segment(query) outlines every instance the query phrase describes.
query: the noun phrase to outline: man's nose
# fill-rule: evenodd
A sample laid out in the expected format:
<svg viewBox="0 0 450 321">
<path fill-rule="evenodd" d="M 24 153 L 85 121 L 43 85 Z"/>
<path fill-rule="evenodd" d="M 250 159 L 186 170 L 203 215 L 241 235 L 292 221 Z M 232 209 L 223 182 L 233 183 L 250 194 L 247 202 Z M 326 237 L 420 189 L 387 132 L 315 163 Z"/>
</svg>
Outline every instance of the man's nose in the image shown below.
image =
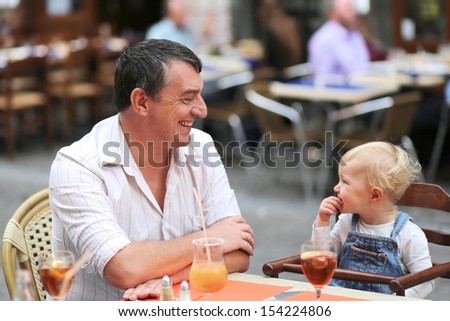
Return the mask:
<svg viewBox="0 0 450 321">
<path fill-rule="evenodd" d="M 192 114 L 196 116 L 201 118 L 205 118 L 207 115 L 207 107 L 203 99 L 204 98 L 199 98 L 196 102 L 192 110 Z"/>
</svg>

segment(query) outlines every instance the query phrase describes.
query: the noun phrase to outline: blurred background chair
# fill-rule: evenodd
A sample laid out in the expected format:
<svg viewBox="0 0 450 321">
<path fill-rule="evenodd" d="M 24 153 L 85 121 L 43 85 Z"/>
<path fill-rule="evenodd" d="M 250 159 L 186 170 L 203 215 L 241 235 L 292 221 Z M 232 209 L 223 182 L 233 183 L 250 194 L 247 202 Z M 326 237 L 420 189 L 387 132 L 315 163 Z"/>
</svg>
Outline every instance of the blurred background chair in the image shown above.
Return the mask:
<svg viewBox="0 0 450 321">
<path fill-rule="evenodd" d="M 439 167 L 443 149 L 447 133 L 449 120 L 450 98 L 450 81 L 447 81 L 444 90 L 444 99 L 442 103 L 441 108 L 439 122 L 436 135 L 431 153 L 429 164 L 427 170 L 427 176 L 426 174 L 427 181 L 432 182 L 435 180 L 436 173 Z"/>
<path fill-rule="evenodd" d="M 323 142 L 324 136 L 324 129 L 318 129 L 310 128 L 307 121 L 304 116 L 302 105 L 298 102 L 294 103 L 290 106 L 284 104 L 274 99 L 270 94 L 269 89 L 270 81 L 260 81 L 248 85 L 246 88 L 245 97 L 256 120 L 259 126 L 261 134 L 259 141 L 259 158 L 254 166 L 265 171 L 270 168 L 276 168 L 284 170 L 291 168 L 297 168 L 300 170 L 299 175 L 304 192 L 306 197 L 312 196 L 316 187 L 318 193 L 322 193 L 323 183 L 314 179 L 313 171 L 323 165 L 321 151 L 324 149 L 319 146 Z"/>
<path fill-rule="evenodd" d="M 388 284 L 391 290 L 398 295 L 404 295 L 404 291 L 419 284 L 441 277 L 448 279 L 450 278 L 450 263 L 447 256 L 444 262 L 434 262 L 432 267 L 422 271 L 405 275 L 400 277 L 394 277 L 344 269 L 336 269 L 333 277 L 339 279 Z M 405 211 L 410 213 L 408 210 L 415 208 L 437 210 L 442 215 L 450 215 L 450 196 L 440 185 L 417 182 L 411 185 L 402 197 L 397 203 L 398 206 L 405 207 Z M 265 263 L 262 268 L 264 274 L 271 277 L 278 277 L 280 273 L 287 272 L 303 274 L 300 261 L 300 252 L 299 254 Z M 433 253 L 431 245 L 450 247 L 450 234 L 442 230 L 439 225 L 435 228 L 422 228 L 430 244 L 430 250 L 433 261 L 434 259 Z"/>
<path fill-rule="evenodd" d="M 302 63 L 296 64 L 286 67 L 282 70 L 282 75 L 284 80 L 294 79 L 308 77 L 312 75 L 312 68 L 310 63 L 308 62 L 304 62 L 306 63 Z"/>
<path fill-rule="evenodd" d="M 328 150 L 325 169 L 322 173 L 322 181 L 329 182 L 331 177 L 334 180 L 329 184 L 330 194 L 333 185 L 337 180 L 336 166 L 343 153 L 352 148 L 369 141 L 388 141 L 395 144 L 400 145 L 407 150 L 410 155 L 416 159 L 418 158 L 414 145 L 409 135 L 421 99 L 421 95 L 419 91 L 410 91 L 406 92 L 401 92 L 393 95 L 375 99 L 350 106 L 328 111 L 327 120 L 327 132 L 326 149 Z M 422 173 L 420 180 L 425 180 Z M 334 149 L 337 149 L 338 154 L 334 153 Z"/>
<path fill-rule="evenodd" d="M 253 81 L 254 75 L 250 70 L 240 72 L 220 77 L 216 80 L 209 82 L 205 98 L 208 108 L 208 115 L 202 126 L 214 136 L 217 136 L 218 123 L 225 124 L 231 132 L 232 142 L 240 144 L 244 143 L 248 138 L 246 132 L 244 121 L 248 119 L 250 115 L 248 110 L 245 105 L 244 89 L 246 85 Z M 226 142 L 227 146 L 230 141 Z"/>
<path fill-rule="evenodd" d="M 44 58 L 38 57 L 27 57 L 22 59 L 8 61 L 3 70 L 1 70 L 2 78 L 0 85 L 0 135 L 6 140 L 6 149 L 9 157 L 13 157 L 16 152 L 16 139 L 24 136 L 33 137 L 43 128 L 45 133 L 47 147 L 51 147 L 53 143 L 53 120 L 52 107 L 45 88 L 46 71 Z"/>
<path fill-rule="evenodd" d="M 104 89 L 105 99 L 104 103 L 106 116 L 112 115 L 116 111 L 113 107 L 113 94 L 114 78 L 116 63 L 123 49 L 130 44 L 123 38 L 112 37 L 110 34 L 103 35 L 101 34 L 92 40 L 91 44 L 94 49 L 96 54 L 95 69 L 97 81 L 102 85 Z"/>
<path fill-rule="evenodd" d="M 29 270 L 33 278 L 32 282 L 35 287 L 35 291 L 39 296 L 40 300 L 45 300 L 46 292 L 41 282 L 38 270 L 40 252 L 51 252 L 51 229 L 52 217 L 47 188 L 37 192 L 24 201 L 17 209 L 7 224 L 4 233 L 2 243 L 2 265 L 6 283 L 11 299 L 14 293 L 16 272 L 18 268 Z"/>
<path fill-rule="evenodd" d="M 48 79 L 48 94 L 55 100 L 61 102 L 63 111 L 62 134 L 64 140 L 68 142 L 72 139 L 74 123 L 80 116 L 82 108 L 88 103 L 90 111 L 90 123 L 96 122 L 105 117 L 105 90 L 103 85 L 98 81 L 96 69 L 98 67 L 96 59 L 97 57 L 95 50 L 84 37 L 70 41 L 65 56 L 53 58 L 51 55 L 49 59 L 47 59 L 49 76 Z"/>
<path fill-rule="evenodd" d="M 329 112 L 327 129 L 333 130 L 336 140 L 344 142 L 347 150 L 366 142 L 376 140 L 389 141 L 393 143 L 401 143 L 405 136 L 409 135 L 414 118 L 416 114 L 421 95 L 419 91 L 412 91 L 394 94 L 390 96 L 372 100 L 347 107 L 336 109 Z"/>
</svg>

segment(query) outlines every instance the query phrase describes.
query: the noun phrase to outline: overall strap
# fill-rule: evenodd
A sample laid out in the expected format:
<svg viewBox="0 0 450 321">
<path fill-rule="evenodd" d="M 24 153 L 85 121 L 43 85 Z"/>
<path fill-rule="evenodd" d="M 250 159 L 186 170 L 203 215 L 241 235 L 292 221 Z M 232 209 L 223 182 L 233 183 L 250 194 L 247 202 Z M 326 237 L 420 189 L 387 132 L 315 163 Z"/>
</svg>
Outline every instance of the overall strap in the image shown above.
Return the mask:
<svg viewBox="0 0 450 321">
<path fill-rule="evenodd" d="M 357 222 L 359 221 L 359 214 L 354 213 L 353 215 L 352 213 L 352 218 L 351 229 L 352 231 L 356 231 Z"/>
<path fill-rule="evenodd" d="M 412 223 L 413 221 L 413 219 L 407 214 L 403 212 L 398 212 L 398 214 L 395 221 L 393 230 L 392 230 L 390 238 L 395 239 L 407 222 L 409 219 Z"/>
</svg>

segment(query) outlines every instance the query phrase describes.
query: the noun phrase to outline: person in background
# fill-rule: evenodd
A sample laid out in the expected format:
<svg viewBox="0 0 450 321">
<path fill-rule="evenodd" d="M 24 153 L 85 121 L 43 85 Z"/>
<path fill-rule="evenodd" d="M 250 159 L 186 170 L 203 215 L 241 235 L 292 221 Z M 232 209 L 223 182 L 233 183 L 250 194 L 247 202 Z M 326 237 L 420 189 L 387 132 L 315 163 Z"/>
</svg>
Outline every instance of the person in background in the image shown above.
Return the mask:
<svg viewBox="0 0 450 321">
<path fill-rule="evenodd" d="M 163 19 L 150 26 L 146 34 L 146 39 L 166 39 L 181 43 L 191 49 L 195 49 L 198 45 L 198 41 L 186 25 L 187 9 L 188 11 L 186 0 L 163 0 Z"/>
<path fill-rule="evenodd" d="M 175 284 L 187 280 L 193 257 L 192 239 L 207 236 L 224 238 L 225 263 L 229 273 L 246 271 L 249 266 L 249 256 L 253 255 L 254 237 L 252 228 L 242 216 L 234 193 L 211 136 L 191 127 L 197 117 L 204 118 L 207 114 L 207 108 L 201 95 L 203 84 L 201 74 L 202 64 L 198 57 L 186 46 L 169 40 L 150 39 L 124 49 L 117 62 L 114 83 L 114 100 L 119 113 L 96 124 L 90 133 L 71 145 L 59 150 L 51 166 L 49 182 L 49 197 L 53 215 L 52 238 L 53 250 L 71 250 L 77 258 L 89 251 L 93 255 L 76 276 L 66 300 L 132 300 L 158 297 L 163 275 L 169 275 Z M 194 191 L 196 191 L 201 204 L 201 210 Z"/>
<path fill-rule="evenodd" d="M 313 34 L 307 44 L 308 56 L 308 60 L 311 64 L 314 77 L 348 77 L 355 73 L 363 72 L 367 69 L 370 58 L 368 50 L 363 36 L 357 28 L 357 14 L 351 0 L 329 0 L 328 20 L 317 30 Z"/>
<path fill-rule="evenodd" d="M 432 266 L 427 239 L 423 231 L 416 225 L 408 214 L 397 210 L 396 204 L 413 180 L 417 178 L 422 166 L 402 148 L 387 142 L 370 142 L 358 146 L 345 153 L 339 164 L 339 183 L 333 188 L 337 196 L 329 196 L 322 201 L 313 228 L 312 238 L 316 240 L 331 238 L 337 248 L 339 268 L 396 276 L 400 276 L 420 271 Z M 381 284 L 332 279 L 331 285 L 383 293 L 392 293 L 387 285 Z M 430 281 L 406 290 L 405 296 L 424 298 L 434 289 L 434 281 Z M 339 214 L 339 218 L 330 232 L 330 218 Z"/>
<path fill-rule="evenodd" d="M 258 10 L 258 15 L 264 54 L 263 61 L 263 65 L 267 67 L 273 67 L 277 73 L 276 78 L 283 80 L 282 72 L 284 68 L 298 64 L 302 62 L 303 57 L 301 45 L 301 35 L 299 25 L 295 19 L 287 14 L 278 0 L 260 0 Z"/>
</svg>

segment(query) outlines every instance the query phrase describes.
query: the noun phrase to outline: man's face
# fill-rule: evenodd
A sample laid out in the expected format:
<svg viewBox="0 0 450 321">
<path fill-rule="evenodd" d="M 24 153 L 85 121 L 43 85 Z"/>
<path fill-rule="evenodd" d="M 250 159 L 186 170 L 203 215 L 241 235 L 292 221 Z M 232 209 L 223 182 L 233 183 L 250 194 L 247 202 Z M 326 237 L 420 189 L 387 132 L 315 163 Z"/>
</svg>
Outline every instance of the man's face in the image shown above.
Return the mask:
<svg viewBox="0 0 450 321">
<path fill-rule="evenodd" d="M 173 147 L 183 146 L 188 144 L 192 125 L 197 117 L 204 118 L 207 114 L 207 108 L 201 94 L 203 86 L 203 81 L 199 73 L 189 64 L 179 61 L 174 61 L 168 68 L 168 80 L 167 84 L 157 97 L 152 99 L 148 96 L 148 102 L 151 106 L 148 122 L 149 129 L 152 136 L 156 138 L 155 142 L 157 141 L 169 143 Z"/>
</svg>

